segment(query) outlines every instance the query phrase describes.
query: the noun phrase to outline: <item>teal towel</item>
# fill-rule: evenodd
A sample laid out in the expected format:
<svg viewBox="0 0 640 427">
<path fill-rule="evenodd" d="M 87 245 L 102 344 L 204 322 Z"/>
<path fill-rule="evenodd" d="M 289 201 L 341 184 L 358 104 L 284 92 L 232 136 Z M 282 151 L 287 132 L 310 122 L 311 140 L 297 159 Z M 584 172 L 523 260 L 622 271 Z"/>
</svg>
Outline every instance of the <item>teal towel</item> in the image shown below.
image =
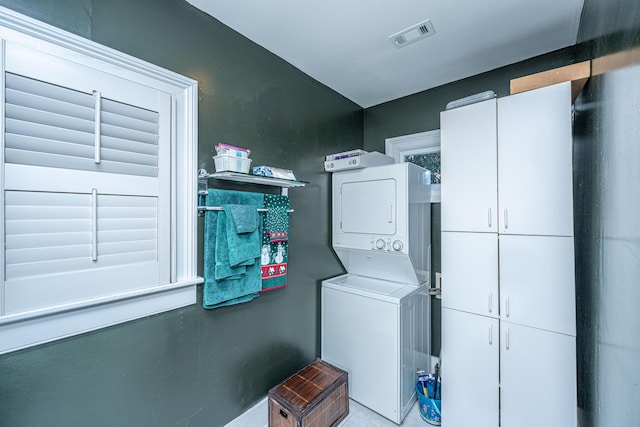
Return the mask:
<svg viewBox="0 0 640 427">
<path fill-rule="evenodd" d="M 204 270 L 203 307 L 208 308 L 215 308 L 249 301 L 259 295 L 258 291 L 261 289 L 261 272 L 260 263 L 254 261 L 252 265 L 243 265 L 232 268 L 228 263 L 228 240 L 226 211 L 212 211 L 205 212 L 204 229 Z M 256 209 L 263 206 L 263 194 L 211 189 L 207 192 L 206 205 L 221 207 L 225 205 L 249 205 Z M 216 265 L 218 260 L 220 266 L 226 258 L 229 270 L 234 274 L 221 279 L 216 279 Z M 261 234 L 260 226 L 257 233 Z"/>
<path fill-rule="evenodd" d="M 260 216 L 258 210 L 252 206 L 230 204 L 232 205 L 223 205 L 224 209 L 228 216 L 231 220 L 234 227 L 235 233 L 241 234 L 255 232 L 260 223 Z"/>
<path fill-rule="evenodd" d="M 259 231 L 260 215 L 256 207 L 251 205 L 223 205 L 226 217 L 226 230 L 229 264 L 232 268 L 239 266 L 253 265 L 261 253 L 261 235 Z"/>
</svg>

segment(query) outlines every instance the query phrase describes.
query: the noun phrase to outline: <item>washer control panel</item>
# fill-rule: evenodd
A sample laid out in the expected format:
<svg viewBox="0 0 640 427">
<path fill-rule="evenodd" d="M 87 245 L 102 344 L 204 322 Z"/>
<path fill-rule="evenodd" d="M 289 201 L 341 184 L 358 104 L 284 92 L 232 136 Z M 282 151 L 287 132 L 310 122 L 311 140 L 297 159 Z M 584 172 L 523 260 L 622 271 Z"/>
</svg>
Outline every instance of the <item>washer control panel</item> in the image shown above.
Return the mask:
<svg viewBox="0 0 640 427">
<path fill-rule="evenodd" d="M 401 252 L 404 248 L 404 242 L 400 239 L 395 239 L 371 236 L 371 249 L 390 252 Z"/>
</svg>

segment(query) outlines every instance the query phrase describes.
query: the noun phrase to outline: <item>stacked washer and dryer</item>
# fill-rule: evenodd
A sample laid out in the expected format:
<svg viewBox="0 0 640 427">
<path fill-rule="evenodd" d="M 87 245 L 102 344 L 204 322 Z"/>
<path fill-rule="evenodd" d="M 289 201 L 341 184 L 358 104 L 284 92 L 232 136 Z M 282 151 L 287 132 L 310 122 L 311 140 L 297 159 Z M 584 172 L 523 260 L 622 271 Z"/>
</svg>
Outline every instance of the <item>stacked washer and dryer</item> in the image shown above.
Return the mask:
<svg viewBox="0 0 640 427">
<path fill-rule="evenodd" d="M 415 388 L 417 370 L 430 370 L 430 298 L 428 294 L 430 277 L 430 172 L 411 163 L 402 163 L 336 172 L 332 177 L 332 246 L 348 273 L 322 282 L 321 321 L 321 358 L 348 372 L 349 397 L 396 423 L 400 424 L 416 399 Z"/>
</svg>

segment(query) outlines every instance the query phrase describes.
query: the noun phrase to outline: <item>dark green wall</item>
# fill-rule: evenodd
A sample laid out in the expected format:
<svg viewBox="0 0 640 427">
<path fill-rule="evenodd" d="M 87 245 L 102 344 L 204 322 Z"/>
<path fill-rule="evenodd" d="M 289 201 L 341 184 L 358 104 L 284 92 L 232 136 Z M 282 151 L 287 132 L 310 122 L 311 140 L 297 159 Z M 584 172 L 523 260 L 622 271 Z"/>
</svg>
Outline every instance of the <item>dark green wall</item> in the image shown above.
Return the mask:
<svg viewBox="0 0 640 427">
<path fill-rule="evenodd" d="M 292 208 L 288 287 L 262 295 L 250 303 L 208 311 L 197 305 L 0 357 L 0 426 L 222 426 L 264 397 L 268 389 L 319 355 L 319 284 L 322 279 L 342 273 L 342 268 L 331 250 L 329 228 L 329 175 L 322 172 L 323 155 L 362 146 L 363 109 L 181 0 L 36 0 L 30 1 L 0 0 L 1 5 L 189 77 L 199 81 L 199 166 L 213 171 L 213 147 L 218 140 L 252 148 L 253 162 L 292 169 L 298 179 L 311 182 L 306 188 L 290 189 Z M 268 187 L 246 187 L 258 191 L 279 191 Z M 202 225 L 200 221 L 198 239 L 202 242 Z"/>
</svg>

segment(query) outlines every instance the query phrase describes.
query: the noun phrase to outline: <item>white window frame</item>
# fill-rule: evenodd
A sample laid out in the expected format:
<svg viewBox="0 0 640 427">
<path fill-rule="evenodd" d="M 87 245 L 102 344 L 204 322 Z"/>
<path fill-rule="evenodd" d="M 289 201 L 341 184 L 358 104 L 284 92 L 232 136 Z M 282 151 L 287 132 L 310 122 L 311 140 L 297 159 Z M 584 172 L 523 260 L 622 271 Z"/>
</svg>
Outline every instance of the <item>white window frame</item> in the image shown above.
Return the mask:
<svg viewBox="0 0 640 427">
<path fill-rule="evenodd" d="M 4 8 L 0 8 L 0 40 L 9 41 L 70 61 L 90 66 L 106 73 L 154 88 L 171 96 L 171 210 L 170 248 L 164 248 L 170 251 L 170 283 L 159 286 L 37 310 L 7 315 L 3 312 L 4 252 L 0 251 L 0 344 L 0 354 L 13 351 L 190 305 L 196 302 L 197 284 L 203 281 L 197 275 L 196 250 L 197 211 L 197 81 L 193 80 Z M 0 151 L 0 190 L 4 191 L 4 144 Z M 0 222 L 0 243 L 4 244 L 4 196 L 0 201 L 3 218 Z M 0 116 L 4 117 L 4 103 L 0 103 Z"/>
<path fill-rule="evenodd" d="M 440 152 L 440 129 L 424 132 L 406 135 L 385 139 L 385 154 L 394 158 L 396 163 L 403 163 L 406 156 L 410 155 Z M 431 184 L 431 203 L 440 203 L 440 190 L 441 184 Z"/>
</svg>

